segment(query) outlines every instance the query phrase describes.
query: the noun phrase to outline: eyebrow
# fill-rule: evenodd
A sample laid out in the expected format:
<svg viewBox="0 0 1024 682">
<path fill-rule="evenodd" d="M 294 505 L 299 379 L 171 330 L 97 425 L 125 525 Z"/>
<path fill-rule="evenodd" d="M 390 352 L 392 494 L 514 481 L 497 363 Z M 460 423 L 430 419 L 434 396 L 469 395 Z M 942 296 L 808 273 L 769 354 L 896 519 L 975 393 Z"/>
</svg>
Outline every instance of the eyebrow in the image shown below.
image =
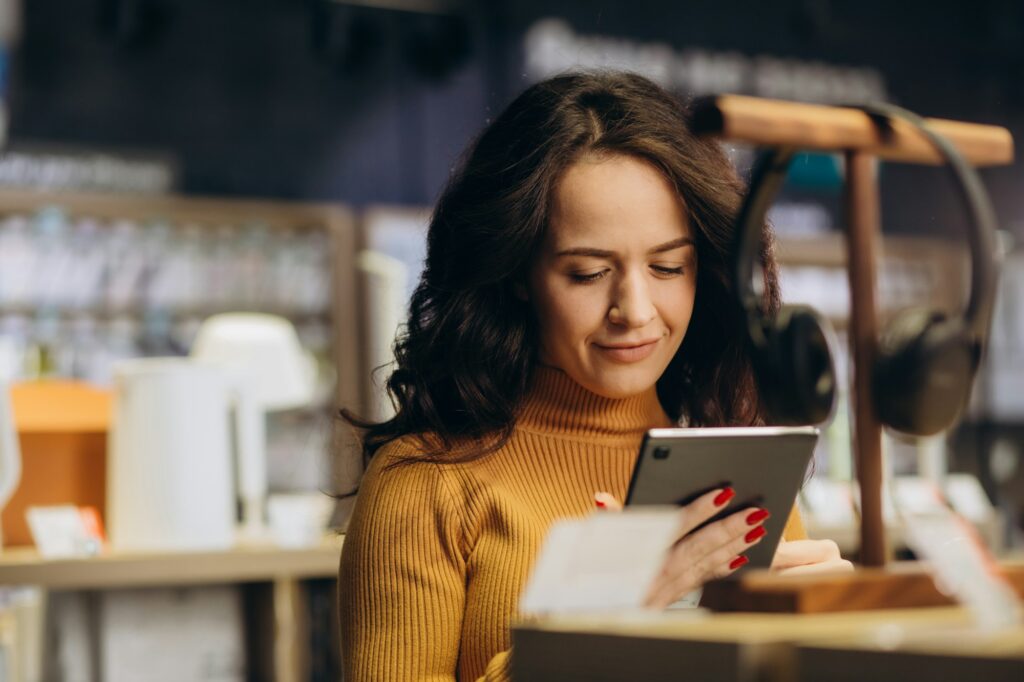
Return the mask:
<svg viewBox="0 0 1024 682">
<path fill-rule="evenodd" d="M 610 258 L 616 255 L 614 251 L 610 251 L 585 247 L 578 247 L 560 251 L 556 253 L 556 257 L 573 256 L 579 256 L 601 258 Z M 654 247 L 648 251 L 648 255 L 658 254 L 674 250 L 682 247 L 695 245 L 694 239 L 690 237 L 682 237 L 659 245 Z"/>
</svg>

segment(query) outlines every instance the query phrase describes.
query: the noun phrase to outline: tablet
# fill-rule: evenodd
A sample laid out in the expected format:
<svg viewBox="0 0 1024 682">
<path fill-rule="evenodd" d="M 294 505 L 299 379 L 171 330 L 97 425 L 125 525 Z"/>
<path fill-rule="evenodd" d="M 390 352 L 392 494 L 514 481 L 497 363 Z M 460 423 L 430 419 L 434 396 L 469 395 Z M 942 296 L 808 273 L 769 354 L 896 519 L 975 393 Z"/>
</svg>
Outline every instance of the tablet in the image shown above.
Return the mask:
<svg viewBox="0 0 1024 682">
<path fill-rule="evenodd" d="M 767 532 L 763 540 L 745 552 L 750 562 L 743 568 L 768 568 L 770 564 L 800 487 L 803 483 L 819 434 L 817 427 L 682 428 L 672 429 L 651 429 L 646 433 L 631 480 L 627 498 L 627 505 L 683 505 L 716 488 L 730 486 L 737 492 L 732 502 L 708 523 L 748 507 L 763 507 L 770 511 L 771 517 L 763 524 Z"/>
</svg>

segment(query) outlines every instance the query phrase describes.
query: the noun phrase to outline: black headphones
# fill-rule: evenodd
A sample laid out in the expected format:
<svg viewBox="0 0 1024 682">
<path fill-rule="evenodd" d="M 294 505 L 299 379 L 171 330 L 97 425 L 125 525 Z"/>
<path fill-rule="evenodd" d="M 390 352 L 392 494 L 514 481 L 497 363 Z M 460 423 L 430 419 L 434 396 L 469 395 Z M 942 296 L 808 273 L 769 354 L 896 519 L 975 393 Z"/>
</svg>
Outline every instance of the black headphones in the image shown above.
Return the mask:
<svg viewBox="0 0 1024 682">
<path fill-rule="evenodd" d="M 881 337 L 872 377 L 872 395 L 881 422 L 897 430 L 916 435 L 931 435 L 950 427 L 966 405 L 991 323 L 998 271 L 995 213 L 978 175 L 948 140 L 934 132 L 919 116 L 889 104 L 860 105 L 887 137 L 891 134 L 891 118 L 900 118 L 912 124 L 931 142 L 952 170 L 970 214 L 971 291 L 963 317 L 948 318 L 943 312 L 919 307 L 899 314 L 887 327 Z M 776 316 L 766 316 L 752 279 L 767 209 L 782 185 L 795 150 L 789 148 L 766 151 L 755 166 L 749 191 L 739 214 L 735 248 L 734 284 L 748 331 L 752 361 L 761 398 L 772 421 L 789 424 L 821 423 L 830 416 L 835 396 L 835 372 L 825 330 L 828 324 L 808 306 L 783 306 Z"/>
</svg>

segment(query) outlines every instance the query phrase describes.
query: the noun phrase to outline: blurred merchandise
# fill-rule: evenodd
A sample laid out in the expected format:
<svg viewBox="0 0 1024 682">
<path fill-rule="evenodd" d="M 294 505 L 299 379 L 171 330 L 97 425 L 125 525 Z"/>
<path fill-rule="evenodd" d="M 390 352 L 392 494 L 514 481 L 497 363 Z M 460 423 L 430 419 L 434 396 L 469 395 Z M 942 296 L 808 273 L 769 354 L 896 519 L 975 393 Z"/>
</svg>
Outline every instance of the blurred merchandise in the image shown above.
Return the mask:
<svg viewBox="0 0 1024 682">
<path fill-rule="evenodd" d="M 360 333 L 356 321 L 355 225 L 344 207 L 300 203 L 108 194 L 62 194 L 0 190 L 0 337 L 11 350 L 8 360 L 14 381 L 77 380 L 105 388 L 114 386 L 114 367 L 126 361 L 150 357 L 187 357 L 204 320 L 219 313 L 240 311 L 278 315 L 296 328 L 303 355 L 315 358 L 314 379 L 300 409 L 272 413 L 266 421 L 266 460 L 262 491 L 293 492 L 346 487 L 336 479 L 332 414 L 338 402 L 362 410 L 359 377 Z M 12 503 L 18 512 L 3 514 L 4 524 L 15 544 L 31 543 L 23 512 L 28 505 L 90 504 L 106 511 L 106 424 L 96 432 L 21 435 L 41 443 L 25 449 L 27 496 L 16 490 Z M 55 485 L 53 495 L 39 488 L 40 447 L 53 447 Z M 83 460 L 91 462 L 89 472 L 81 470 Z M 350 379 L 339 384 L 339 369 Z"/>
<path fill-rule="evenodd" d="M 25 515 L 28 508 L 34 506 L 61 505 L 90 506 L 103 511 L 106 500 L 106 449 L 111 410 L 110 392 L 76 382 L 51 380 L 13 384 L 10 392 L 15 424 L 18 434 L 22 460 L 21 480 L 2 513 L 3 543 L 8 546 L 31 545 L 32 541 Z"/>
<path fill-rule="evenodd" d="M 238 488 L 242 503 L 244 532 L 256 537 L 265 533 L 265 501 L 267 493 L 266 430 L 266 416 L 268 412 L 307 407 L 313 396 L 316 383 L 316 360 L 302 348 L 293 325 L 284 318 L 269 315 L 236 313 L 215 315 L 205 321 L 199 331 L 192 350 L 192 357 L 199 361 L 219 365 L 228 372 L 233 390 L 236 419 L 235 435 L 239 446 L 238 459 Z"/>
<path fill-rule="evenodd" d="M 375 420 L 384 420 L 393 415 L 394 409 L 385 391 L 385 383 L 393 368 L 393 345 L 408 315 L 408 309 L 414 290 L 419 283 L 425 263 L 427 246 L 426 237 L 431 213 L 428 208 L 413 209 L 387 206 L 370 207 L 363 215 L 362 221 L 366 250 L 358 254 L 357 263 L 364 285 L 365 297 L 366 356 L 364 374 L 366 389 L 368 417 Z"/>
<path fill-rule="evenodd" d="M 246 679 L 243 610 L 238 588 L 231 586 L 198 587 L 134 590 L 113 590 L 102 593 L 99 611 L 99 652 L 104 682 L 168 682 L 172 680 L 214 682 L 241 682 Z"/>
<path fill-rule="evenodd" d="M 9 383 L 12 376 L 14 349 L 13 344 L 0 336 L 0 513 L 5 508 L 21 478 L 21 454 L 12 410 Z M 4 544 L 2 528 L 0 528 L 0 552 Z"/>
<path fill-rule="evenodd" d="M 384 420 L 394 416 L 394 408 L 386 392 L 386 380 L 394 368 L 394 345 L 401 326 L 406 320 L 408 307 L 407 288 L 408 275 L 406 266 L 402 261 L 389 255 L 373 251 L 362 251 L 358 258 L 358 266 L 366 282 L 367 314 L 367 369 L 370 374 L 371 394 L 370 419 Z"/>
<path fill-rule="evenodd" d="M 999 292 L 994 313 L 993 324 L 987 356 L 984 361 L 975 413 L 997 421 L 1021 423 L 1024 419 L 1024 325 L 1024 250 L 1016 250 L 1007 254 L 1003 263 Z"/>
<path fill-rule="evenodd" d="M 276 546 L 295 548 L 316 546 L 322 542 L 329 518 L 334 506 L 334 501 L 324 493 L 318 492 L 278 494 L 269 495 L 267 504 L 270 532 Z"/>
<path fill-rule="evenodd" d="M 883 318 L 889 318 L 899 311 L 910 307 L 927 306 L 949 311 L 962 307 L 968 272 L 965 248 L 942 239 L 902 236 L 884 238 L 878 268 L 877 295 L 880 312 Z M 845 329 L 849 316 L 849 288 L 845 250 L 840 233 L 826 235 L 779 238 L 777 255 L 780 267 L 780 282 L 785 302 L 809 305 L 820 311 L 838 328 Z"/>
<path fill-rule="evenodd" d="M 225 371 L 182 358 L 146 358 L 122 362 L 115 367 L 115 407 L 108 452 L 108 476 L 107 525 L 112 548 L 119 550 L 172 550 L 225 549 L 235 544 L 235 511 L 230 428 L 229 423 L 232 388 Z M 240 448 L 248 445 L 239 439 Z"/>
<path fill-rule="evenodd" d="M 258 220 L 221 221 L 212 217 L 209 226 L 194 219 L 192 210 L 177 221 L 174 210 L 146 212 L 140 220 L 136 210 L 117 211 L 121 198 L 104 198 L 108 211 L 75 210 L 76 200 L 32 200 L 17 194 L 12 202 L 32 208 L 0 216 L 0 336 L 12 336 L 22 351 L 18 378 L 63 377 L 110 385 L 112 363 L 135 356 L 186 355 L 198 323 L 210 314 L 239 310 L 280 314 L 301 324 L 326 323 L 332 312 L 332 249 L 329 230 L 274 226 Z M 323 360 L 327 378 L 333 374 L 332 340 L 329 333 Z"/>
<path fill-rule="evenodd" d="M 915 475 L 895 476 L 885 486 L 884 512 L 887 539 L 892 549 L 905 553 L 908 549 L 905 531 L 905 520 L 908 515 L 941 513 L 949 508 L 971 524 L 986 547 L 997 554 L 1003 547 L 1004 520 L 985 495 L 977 478 L 971 474 L 948 474 L 940 483 Z M 836 542 L 844 556 L 855 556 L 860 540 L 859 534 L 860 520 L 859 506 L 860 498 L 856 482 L 814 477 L 801 490 L 798 499 L 801 513 L 809 535 L 815 538 L 829 538 Z"/>
<path fill-rule="evenodd" d="M 50 654 L 44 634 L 48 597 L 45 591 L 36 587 L 14 586 L 2 586 L 0 590 L 0 680 L 7 682 L 33 682 L 50 679 L 44 674 L 45 657 Z"/>
<path fill-rule="evenodd" d="M 27 511 L 27 519 L 36 548 L 40 556 L 46 559 L 95 556 L 100 553 L 103 547 L 104 537 L 98 511 L 93 507 L 76 507 L 72 505 L 56 505 L 54 506 L 32 506 Z"/>
<path fill-rule="evenodd" d="M 371 251 L 387 255 L 401 262 L 406 268 L 406 284 L 403 298 L 408 303 L 415 288 L 419 283 L 425 262 L 427 250 L 427 232 L 431 213 L 429 208 L 416 209 L 382 206 L 376 206 L 366 210 L 362 218 L 366 246 Z"/>
</svg>

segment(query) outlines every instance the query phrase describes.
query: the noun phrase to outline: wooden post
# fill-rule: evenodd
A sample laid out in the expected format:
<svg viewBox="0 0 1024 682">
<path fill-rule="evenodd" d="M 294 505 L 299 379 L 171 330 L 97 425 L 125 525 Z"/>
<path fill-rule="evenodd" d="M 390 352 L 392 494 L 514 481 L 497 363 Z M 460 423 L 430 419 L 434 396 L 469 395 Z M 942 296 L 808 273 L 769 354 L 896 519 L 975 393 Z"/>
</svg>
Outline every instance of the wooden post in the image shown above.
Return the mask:
<svg viewBox="0 0 1024 682">
<path fill-rule="evenodd" d="M 885 565 L 887 548 L 882 510 L 882 432 L 872 396 L 872 373 L 877 352 L 877 325 L 875 294 L 876 266 L 879 244 L 880 221 L 879 197 L 874 169 L 875 159 L 867 152 L 854 150 L 846 152 L 846 198 L 848 265 L 851 305 L 849 333 L 853 363 L 854 446 L 861 501 L 861 539 L 860 562 L 866 566 L 881 566 Z"/>
<path fill-rule="evenodd" d="M 274 580 L 273 587 L 273 597 L 275 628 L 274 653 L 275 679 L 279 682 L 298 682 L 309 678 L 309 666 L 308 645 L 309 641 L 308 618 L 305 587 L 297 577 L 281 577 Z"/>
</svg>

